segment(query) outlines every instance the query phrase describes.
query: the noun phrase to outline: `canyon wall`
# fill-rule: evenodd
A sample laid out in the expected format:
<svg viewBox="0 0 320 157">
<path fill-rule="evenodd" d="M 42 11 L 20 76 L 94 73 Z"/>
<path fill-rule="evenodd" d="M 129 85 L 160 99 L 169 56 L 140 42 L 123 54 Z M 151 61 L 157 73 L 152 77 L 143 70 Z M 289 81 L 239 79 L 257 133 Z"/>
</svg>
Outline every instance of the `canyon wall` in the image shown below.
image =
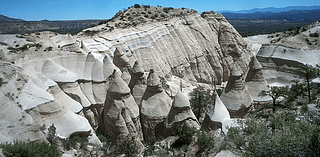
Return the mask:
<svg viewBox="0 0 320 157">
<path fill-rule="evenodd" d="M 93 36 L 78 36 L 78 40 L 81 40 L 83 44 L 91 51 L 101 53 L 106 53 L 112 56 L 116 47 L 119 47 L 127 56 L 130 60 L 131 66 L 133 66 L 134 61 L 138 61 L 144 69 L 154 69 L 157 74 L 161 77 L 165 77 L 169 75 L 173 75 L 181 77 L 188 80 L 212 84 L 219 84 L 223 81 L 227 81 L 230 74 L 230 69 L 235 61 L 240 66 L 243 71 L 247 71 L 249 62 L 252 54 L 246 43 L 233 27 L 227 21 L 224 17 L 216 13 L 210 12 L 205 13 L 201 16 L 195 13 L 182 17 L 175 17 L 166 21 L 150 23 L 137 27 L 130 27 L 126 29 L 116 29 L 111 32 L 107 31 L 103 31 Z"/>
</svg>

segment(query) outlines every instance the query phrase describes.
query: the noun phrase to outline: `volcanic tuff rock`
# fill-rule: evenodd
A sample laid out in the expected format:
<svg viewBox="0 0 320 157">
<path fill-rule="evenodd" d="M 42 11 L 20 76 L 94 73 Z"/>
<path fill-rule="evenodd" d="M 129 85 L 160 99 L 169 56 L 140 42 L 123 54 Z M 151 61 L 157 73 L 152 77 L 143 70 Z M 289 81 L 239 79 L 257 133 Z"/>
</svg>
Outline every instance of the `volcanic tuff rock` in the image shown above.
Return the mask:
<svg viewBox="0 0 320 157">
<path fill-rule="evenodd" d="M 253 102 L 252 98 L 248 90 L 248 88 L 243 79 L 243 73 L 240 67 L 235 63 L 232 69 L 230 77 L 226 87 L 221 96 L 221 100 L 225 105 L 229 111 L 232 118 L 233 117 L 242 117 L 246 114 Z"/>
<path fill-rule="evenodd" d="M 206 115 L 203 123 L 202 124 L 201 129 L 208 130 L 213 130 L 219 128 L 221 128 L 224 132 L 226 124 L 225 124 L 229 119 L 230 121 L 230 115 L 228 110 L 221 100 L 217 93 L 215 93 L 215 97 L 214 102 L 211 102 L 207 108 L 206 111 Z"/>
<path fill-rule="evenodd" d="M 132 76 L 128 86 L 131 90 L 131 92 L 138 106 L 141 107 L 141 103 L 142 97 L 144 94 L 147 87 L 147 81 L 144 70 L 139 64 L 136 60 L 132 69 Z"/>
<path fill-rule="evenodd" d="M 297 72 L 297 68 L 302 64 L 306 64 L 311 65 L 315 67 L 320 61 L 320 52 L 319 48 L 320 40 L 318 40 L 318 37 L 312 36 L 316 33 L 320 31 L 320 22 L 317 21 L 305 26 L 304 26 L 299 29 L 294 29 L 291 31 L 278 32 L 271 34 L 261 35 L 249 37 L 245 38 L 247 42 L 255 47 L 257 54 L 256 56 L 263 68 L 262 70 L 264 77 L 267 81 L 270 86 L 289 86 L 293 84 L 292 80 L 303 81 Z"/>
<path fill-rule="evenodd" d="M 125 29 L 115 29 L 111 31 L 102 31 L 102 26 L 91 28 L 85 31 L 100 31 L 90 38 L 81 33 L 78 38 L 90 51 L 107 53 L 114 57 L 114 63 L 119 65 L 121 70 L 128 63 L 132 66 L 135 61 L 139 61 L 142 68 L 147 69 L 153 68 L 157 74 L 162 77 L 166 75 L 175 75 L 190 80 L 208 83 L 220 83 L 228 80 L 231 67 L 235 61 L 241 68 L 244 72 L 248 70 L 248 64 L 252 55 L 246 43 L 236 31 L 226 20 L 223 16 L 220 17 L 213 13 L 207 13 L 203 14 L 203 19 L 199 14 L 193 13 L 180 17 L 174 17 L 166 21 L 146 23 L 137 27 L 129 27 Z"/>
<path fill-rule="evenodd" d="M 187 125 L 187 126 L 195 128 L 199 130 L 200 129 L 200 125 L 196 117 L 191 109 L 191 108 L 188 96 L 182 93 L 183 92 L 178 92 L 174 99 L 172 107 L 167 117 L 164 122 L 165 126 L 165 130 L 167 135 L 171 135 L 175 133 L 177 128 L 177 126 Z"/>
<path fill-rule="evenodd" d="M 257 60 L 255 56 L 253 57 L 252 58 L 250 64 L 250 68 L 247 74 L 245 81 L 248 87 L 248 89 L 254 101 L 270 101 L 271 99 L 272 98 L 268 96 L 262 97 L 258 96 L 259 94 L 262 90 L 268 91 L 269 90 L 267 81 L 266 80 L 264 77 L 262 70 L 262 67 L 258 60 Z"/>
<path fill-rule="evenodd" d="M 218 84 L 229 79 L 230 70 L 235 63 L 239 65 L 242 71 L 247 71 L 250 59 L 252 55 L 245 42 L 232 26 L 221 15 L 211 12 L 200 15 L 194 12 L 181 15 L 173 16 L 169 19 L 142 23 L 136 27 L 118 28 L 103 31 L 104 24 L 83 31 L 76 36 L 58 34 L 50 32 L 44 32 L 21 35 L 6 35 L 0 36 L 1 59 L 4 60 L 5 65 L 1 65 L 1 69 L 8 68 L 18 69 L 20 75 L 26 75 L 25 79 L 18 81 L 19 88 L 9 82 L 1 85 L 1 89 L 10 85 L 10 89 L 1 90 L 2 95 L 6 97 L 8 101 L 16 102 L 3 104 L 7 109 L 9 105 L 18 104 L 21 109 L 17 115 L 27 119 L 27 125 L 39 127 L 44 123 L 47 127 L 55 124 L 59 135 L 68 138 L 69 134 L 87 133 L 100 127 L 105 128 L 112 126 L 115 132 L 119 134 L 136 136 L 134 132 L 138 133 L 139 140 L 143 139 L 141 124 L 144 131 L 144 137 L 157 136 L 156 130 L 160 131 L 157 127 L 163 127 L 163 122 L 171 110 L 172 100 L 163 90 L 158 75 L 164 78 L 168 78 L 174 75 L 191 82 L 213 83 Z M 26 135 L 33 134 L 32 139 L 36 141 L 45 139 L 42 133 L 37 129 L 26 127 L 23 131 Z M 2 139 L 0 142 L 25 139 L 15 134 L 15 137 Z M 143 69 L 151 69 L 155 70 L 150 72 L 147 82 Z M 129 127 L 122 132 L 114 128 Z M 120 74 L 110 77 L 115 70 Z M 122 76 L 130 84 L 128 85 L 118 75 Z M 80 124 L 82 126 L 67 125 L 71 123 Z M 24 121 L 17 125 L 24 127 Z M 5 75 L 12 75 L 2 71 L 0 72 Z M 120 24 L 116 19 L 114 22 Z M 136 61 L 140 63 L 134 65 Z M 29 114 L 33 116 L 25 116 Z"/>
<path fill-rule="evenodd" d="M 167 117 L 171 108 L 172 104 L 172 100 L 171 99 L 165 92 L 161 86 L 161 83 L 159 78 L 155 72 L 151 68 L 147 80 L 147 88 L 142 98 L 141 107 L 141 121 L 144 135 L 144 139 L 148 139 L 150 137 L 155 137 L 160 135 L 164 132 L 160 131 L 163 130 L 163 122 Z M 161 134 L 156 132 L 158 131 L 162 133 Z"/>
<path fill-rule="evenodd" d="M 137 141 L 143 140 L 140 120 L 140 116 L 139 109 L 132 96 L 130 92 L 130 88 L 127 85 L 122 79 L 116 70 L 114 70 L 107 90 L 107 97 L 104 104 L 104 134 L 107 135 L 110 133 L 113 133 L 113 137 L 114 143 L 118 139 L 122 139 L 129 135 L 136 139 L 140 139 Z"/>
</svg>

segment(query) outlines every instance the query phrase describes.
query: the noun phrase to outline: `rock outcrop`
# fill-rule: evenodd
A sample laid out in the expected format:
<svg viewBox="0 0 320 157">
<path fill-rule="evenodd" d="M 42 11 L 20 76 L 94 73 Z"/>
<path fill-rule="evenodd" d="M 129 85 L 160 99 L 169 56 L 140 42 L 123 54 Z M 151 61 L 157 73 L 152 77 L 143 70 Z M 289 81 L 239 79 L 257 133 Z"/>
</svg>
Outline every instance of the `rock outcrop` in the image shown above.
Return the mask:
<svg viewBox="0 0 320 157">
<path fill-rule="evenodd" d="M 259 50 L 256 57 L 259 61 L 263 67 L 263 73 L 266 80 L 270 86 L 289 86 L 293 84 L 292 80 L 298 80 L 302 82 L 301 77 L 300 79 L 299 74 L 297 70 L 301 64 L 308 64 L 314 66 L 319 63 L 319 50 L 315 50 L 309 49 L 305 46 L 299 49 L 280 44 L 263 44 Z M 301 43 L 296 43 L 299 44 Z"/>
<path fill-rule="evenodd" d="M 188 96 L 182 93 L 183 92 L 178 92 L 175 97 L 173 103 L 172 107 L 167 117 L 164 122 L 165 126 L 165 131 L 166 135 L 173 135 L 175 132 L 178 126 L 186 125 L 190 127 L 195 128 L 198 130 L 200 129 L 200 125 L 196 117 L 191 109 L 191 108 Z"/>
<path fill-rule="evenodd" d="M 63 138 L 67 138 L 71 135 L 75 133 L 88 135 L 91 133 L 91 129 L 92 129 L 87 119 L 68 110 L 62 107 L 61 103 L 58 101 L 54 100 L 37 106 L 29 111 L 29 113 L 32 117 L 33 119 L 37 120 L 36 122 L 38 126 L 43 126 L 44 124 L 47 128 L 53 124 L 56 128 L 56 132 L 59 137 Z"/>
<path fill-rule="evenodd" d="M 118 47 L 117 46 L 114 52 L 114 55 L 113 62 L 117 67 L 121 69 L 126 68 L 127 68 L 131 69 L 130 61 L 129 59 L 122 50 Z"/>
<path fill-rule="evenodd" d="M 107 90 L 107 97 L 104 104 L 104 134 L 106 135 L 113 134 L 113 140 L 115 143 L 117 139 L 123 140 L 126 136 L 131 135 L 135 139 L 139 139 L 139 141 L 143 140 L 141 127 L 139 109 L 130 92 L 130 88 L 127 85 L 122 79 L 116 70 L 114 70 Z"/>
<path fill-rule="evenodd" d="M 121 76 L 121 78 L 125 81 L 127 85 L 129 85 L 131 78 L 131 76 L 129 72 L 128 68 L 123 68 Z"/>
<path fill-rule="evenodd" d="M 228 110 L 221 100 L 217 93 L 215 93 L 215 97 L 214 102 L 210 103 L 207 108 L 206 111 L 206 115 L 203 123 L 202 124 L 201 129 L 208 131 L 217 129 L 218 128 L 224 129 L 223 128 L 223 123 L 226 121 L 230 120 L 230 115 Z"/>
<path fill-rule="evenodd" d="M 235 63 L 232 69 L 230 78 L 229 79 L 226 87 L 221 96 L 221 100 L 225 105 L 229 112 L 231 117 L 243 117 L 247 112 L 251 106 L 253 102 L 253 100 L 249 92 L 248 88 L 243 79 L 243 73 L 240 67 Z"/>
<path fill-rule="evenodd" d="M 81 112 L 83 108 L 81 104 L 70 97 L 62 91 L 58 85 L 59 84 L 54 84 L 53 86 L 49 86 L 48 92 L 53 95 L 53 97 L 59 101 L 59 102 L 63 102 L 63 107 L 75 113 L 79 113 Z"/>
<path fill-rule="evenodd" d="M 168 115 L 172 105 L 172 101 L 170 97 L 166 94 L 161 86 L 160 78 L 155 73 L 151 68 L 147 80 L 147 88 L 142 98 L 141 107 L 141 121 L 144 135 L 144 139 L 147 139 L 151 137 L 155 137 L 159 135 L 156 134 L 156 130 L 162 132 L 160 131 L 164 129 L 163 123 L 165 119 L 166 119 Z"/>
<path fill-rule="evenodd" d="M 146 90 L 147 86 L 147 80 L 145 76 L 145 72 L 144 69 L 140 66 L 138 62 L 135 62 L 133 67 L 132 70 L 131 81 L 130 79 L 129 85 L 128 85 L 131 90 L 131 92 L 138 106 L 141 107 L 141 101 L 144 94 Z"/>
<path fill-rule="evenodd" d="M 267 86 L 268 86 L 268 84 L 263 75 L 262 68 L 261 64 L 259 62 L 256 58 L 255 56 L 252 58 L 249 66 L 250 68 L 247 74 L 245 81 L 248 87 L 250 94 L 252 97 L 253 101 L 268 101 L 272 100 L 271 97 L 267 96 L 263 97 L 258 96 L 261 91 L 263 90 L 267 91 L 269 90 Z"/>
<path fill-rule="evenodd" d="M 0 126 L 0 142 L 3 143 L 8 142 L 12 142 L 17 140 L 21 141 L 25 141 L 29 140 L 34 142 L 35 141 L 46 141 L 46 137 L 45 136 L 39 129 L 39 128 L 34 122 L 31 116 L 24 111 L 20 108 L 11 100 L 7 97 L 1 93 L 0 94 L 0 100 L 1 98 L 0 105 L 1 108 L 0 113 L 1 117 Z"/>
<path fill-rule="evenodd" d="M 82 40 L 84 45 L 92 51 L 104 52 L 114 56 L 114 62 L 120 69 L 127 66 L 132 65 L 135 61 L 139 61 L 140 65 L 143 69 L 154 69 L 157 74 L 162 77 L 169 75 L 175 75 L 183 78 L 189 80 L 207 83 L 215 83 L 219 84 L 223 81 L 228 81 L 230 70 L 235 62 L 239 65 L 243 71 L 247 71 L 249 62 L 252 55 L 250 50 L 246 43 L 233 27 L 227 21 L 223 16 L 217 16 L 213 13 L 204 13 L 201 17 L 197 12 L 179 17 L 173 17 L 165 21 L 159 22 L 146 23 L 136 28 L 132 27 L 124 29 L 115 29 L 111 31 L 101 31 L 91 38 L 79 36 L 79 40 Z M 91 29 L 96 31 L 103 27 L 99 26 Z"/>
</svg>

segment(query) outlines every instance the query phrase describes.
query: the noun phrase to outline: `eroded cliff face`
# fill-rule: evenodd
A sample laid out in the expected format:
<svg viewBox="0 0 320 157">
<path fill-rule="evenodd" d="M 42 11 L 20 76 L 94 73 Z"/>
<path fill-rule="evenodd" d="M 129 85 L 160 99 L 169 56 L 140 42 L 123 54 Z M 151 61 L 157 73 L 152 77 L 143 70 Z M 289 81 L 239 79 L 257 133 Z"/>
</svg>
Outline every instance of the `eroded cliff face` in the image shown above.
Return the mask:
<svg viewBox="0 0 320 157">
<path fill-rule="evenodd" d="M 160 21 L 149 22 L 132 27 L 104 31 L 101 25 L 84 31 L 73 37 L 69 35 L 60 35 L 48 32 L 23 36 L 19 41 L 20 45 L 27 45 L 27 50 L 16 49 L 18 55 L 11 56 L 17 63 L 2 62 L 6 64 L 18 66 L 21 74 L 26 75 L 26 82 L 20 87 L 19 91 L 11 101 L 18 105 L 19 111 L 32 116 L 27 116 L 36 129 L 30 129 L 24 132 L 38 132 L 33 141 L 43 140 L 44 136 L 37 127 L 44 125 L 56 124 L 58 136 L 67 138 L 71 135 L 79 133 L 93 134 L 99 129 L 108 128 L 114 128 L 114 132 L 120 135 L 140 136 L 135 138 L 139 142 L 145 136 L 154 136 L 156 132 L 153 127 L 146 131 L 147 125 L 151 126 L 166 119 L 172 105 L 172 100 L 164 90 L 160 92 L 162 96 L 153 95 L 144 99 L 143 95 L 147 95 L 153 92 L 145 93 L 147 89 L 143 76 L 146 76 L 145 70 L 152 69 L 159 78 L 157 82 L 160 87 L 160 79 L 168 78 L 173 75 L 192 82 L 201 82 L 215 85 L 228 80 L 233 65 L 237 64 L 243 73 L 247 71 L 252 54 L 245 42 L 232 26 L 220 15 L 213 12 L 204 13 L 200 15 L 194 12 L 180 16 L 176 16 Z M 151 114 L 144 106 L 154 100 L 164 112 L 157 121 L 153 122 Z M 112 85 L 115 81 L 110 77 L 116 70 L 124 81 L 114 84 L 115 88 L 126 87 L 126 92 L 110 92 Z M 19 47 L 12 41 L 19 38 L 9 37 L 4 40 L 7 45 L 0 45 L 6 55 L 10 55 L 9 47 Z M 18 137 L 0 138 L 2 142 L 23 139 Z M 140 71 L 134 68 L 134 62 L 139 62 Z M 136 81 L 135 83 L 130 82 L 130 77 Z M 133 117 L 132 110 L 137 111 Z M 96 33 L 88 35 L 88 31 Z M 105 129 L 104 133 L 112 132 Z M 43 48 L 36 44 L 43 44 Z M 117 95 L 113 98 L 110 94 Z M 123 128 L 118 132 L 117 128 Z M 0 105 L 14 104 L 9 103 Z M 3 92 L 1 96 L 7 93 Z M 146 135 L 147 131 L 151 133 Z"/>
<path fill-rule="evenodd" d="M 198 82 L 219 84 L 223 81 L 227 81 L 230 74 L 230 69 L 235 61 L 241 67 L 243 71 L 247 71 L 249 62 L 252 55 L 246 43 L 233 27 L 229 24 L 223 16 L 213 12 L 205 13 L 201 16 L 196 13 L 191 14 L 181 17 L 175 17 L 165 21 L 149 23 L 140 26 L 123 29 L 116 29 L 111 32 L 107 31 L 102 31 L 92 36 L 79 35 L 77 40 L 82 40 L 83 45 L 93 52 L 106 53 L 114 57 L 114 52 L 117 46 L 127 55 L 132 68 L 134 61 L 139 61 L 140 65 L 145 69 L 153 68 L 160 77 L 171 75 L 175 75 L 189 80 Z M 100 28 L 93 28 L 88 31 L 92 31 Z"/>
</svg>

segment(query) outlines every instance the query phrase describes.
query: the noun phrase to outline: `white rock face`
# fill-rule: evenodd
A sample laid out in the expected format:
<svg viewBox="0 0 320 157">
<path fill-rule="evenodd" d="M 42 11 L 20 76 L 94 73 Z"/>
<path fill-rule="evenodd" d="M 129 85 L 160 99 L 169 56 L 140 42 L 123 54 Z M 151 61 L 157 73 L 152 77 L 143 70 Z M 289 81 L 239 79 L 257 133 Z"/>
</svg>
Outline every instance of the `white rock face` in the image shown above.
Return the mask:
<svg viewBox="0 0 320 157">
<path fill-rule="evenodd" d="M 228 130 L 228 126 L 230 126 L 234 123 L 236 123 L 237 122 L 233 119 L 231 119 L 230 115 L 228 110 L 221 100 L 217 93 L 214 94 L 216 94 L 215 98 L 215 102 L 211 103 L 206 110 L 206 115 L 203 123 L 202 124 L 201 129 L 208 130 L 213 130 L 219 128 L 226 134 L 227 134 Z"/>
<path fill-rule="evenodd" d="M 55 63 L 50 59 L 49 59 L 47 60 L 46 60 L 42 67 L 42 73 L 48 78 L 56 82 L 75 82 L 77 80 L 77 76 L 76 74 L 61 66 Z"/>
<path fill-rule="evenodd" d="M 53 95 L 53 97 L 59 101 L 64 103 L 60 103 L 64 106 L 63 107 L 75 113 L 77 113 L 81 112 L 83 108 L 81 104 L 68 96 L 68 95 L 63 92 L 57 84 L 53 86 L 51 86 L 49 87 L 48 92 Z"/>
<path fill-rule="evenodd" d="M 31 109 L 41 104 L 54 100 L 54 97 L 45 90 L 41 88 L 35 84 L 31 81 L 29 82 L 28 82 L 22 90 L 17 101 L 21 103 L 23 111 L 24 110 L 26 110 Z"/>
<path fill-rule="evenodd" d="M 211 108 L 207 109 L 206 113 L 210 118 L 211 121 L 222 122 L 226 119 L 230 119 L 230 115 L 227 109 L 223 103 L 218 95 L 216 95 L 216 99 L 214 105 L 214 109 Z"/>
<path fill-rule="evenodd" d="M 40 131 L 38 127 L 33 120 L 32 117 L 22 110 L 11 101 L 5 96 L 1 93 L 0 94 L 0 109 L 1 107 L 0 114 L 0 141 L 1 143 L 8 142 L 12 142 L 16 140 L 20 140 L 27 141 L 27 140 L 34 141 L 46 141 L 44 134 Z"/>
<path fill-rule="evenodd" d="M 260 102 L 262 101 L 266 102 L 267 101 L 271 101 L 272 99 L 270 96 L 260 97 L 259 94 L 262 90 L 268 91 L 269 89 L 268 84 L 265 78 L 264 77 L 261 64 L 259 62 L 256 58 L 254 55 L 250 63 L 250 68 L 248 72 L 245 80 L 252 98 L 254 99 L 252 100 L 257 102 L 260 101 Z"/>
<path fill-rule="evenodd" d="M 39 105 L 34 109 L 30 111 L 30 114 L 33 118 L 38 120 L 37 122 L 41 127 L 44 123 L 47 128 L 53 124 L 56 128 L 57 135 L 62 138 L 68 138 L 71 134 L 76 133 L 85 133 L 90 134 L 91 129 L 92 129 L 87 119 L 74 113 L 67 109 L 63 108 L 60 102 L 54 100 L 54 101 Z"/>
<path fill-rule="evenodd" d="M 252 55 L 250 50 L 246 43 L 231 25 L 222 17 L 215 17 L 215 15 L 207 14 L 203 18 L 197 14 L 192 14 L 185 17 L 185 19 L 174 18 L 164 22 L 146 24 L 138 28 L 116 29 L 111 32 L 102 32 L 91 39 L 79 37 L 88 48 L 92 51 L 107 52 L 112 56 L 115 51 L 115 63 L 122 67 L 126 66 L 128 62 L 132 66 L 135 61 L 139 61 L 142 68 L 147 69 L 154 69 L 159 76 L 164 76 L 171 73 L 178 76 L 183 76 L 190 80 L 205 82 L 219 82 L 228 80 L 230 69 L 234 62 L 232 58 L 235 57 L 242 70 L 245 71 L 248 69 L 248 63 Z M 126 64 L 120 65 L 119 60 Z M 193 21 L 188 24 L 185 21 Z M 122 59 L 124 53 L 126 57 Z"/>
</svg>

